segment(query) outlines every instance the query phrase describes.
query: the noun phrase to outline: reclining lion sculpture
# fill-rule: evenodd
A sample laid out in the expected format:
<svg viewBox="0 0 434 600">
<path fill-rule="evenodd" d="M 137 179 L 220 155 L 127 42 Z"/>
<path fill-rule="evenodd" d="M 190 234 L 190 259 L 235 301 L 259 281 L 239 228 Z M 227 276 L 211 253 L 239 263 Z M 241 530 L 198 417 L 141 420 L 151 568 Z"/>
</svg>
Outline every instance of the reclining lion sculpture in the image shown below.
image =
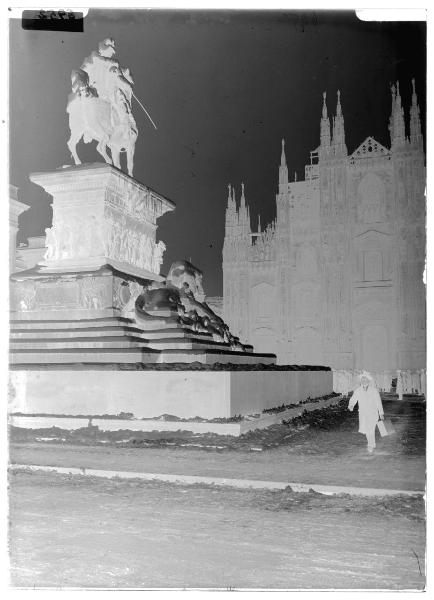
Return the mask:
<svg viewBox="0 0 434 600">
<path fill-rule="evenodd" d="M 227 325 L 204 301 L 205 296 L 202 285 L 202 273 L 188 261 L 176 261 L 171 267 L 165 283 L 152 284 L 137 297 L 135 305 L 136 317 L 138 321 L 142 319 L 155 322 L 160 321 L 162 325 L 173 323 L 177 323 L 195 332 L 211 334 L 216 341 L 222 342 L 230 345 L 231 349 L 239 351 L 247 350 L 240 342 L 238 337 L 232 335 Z M 161 311 L 170 311 L 167 315 L 155 314 Z"/>
</svg>

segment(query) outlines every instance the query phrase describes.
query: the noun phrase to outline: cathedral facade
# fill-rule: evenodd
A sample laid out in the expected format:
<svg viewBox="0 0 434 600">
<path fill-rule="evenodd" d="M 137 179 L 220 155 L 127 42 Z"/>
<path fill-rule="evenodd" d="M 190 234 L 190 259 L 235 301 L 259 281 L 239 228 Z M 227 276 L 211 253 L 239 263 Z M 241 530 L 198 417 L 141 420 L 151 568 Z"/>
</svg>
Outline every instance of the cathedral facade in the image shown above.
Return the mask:
<svg viewBox="0 0 434 600">
<path fill-rule="evenodd" d="M 346 147 L 344 119 L 338 91 L 335 117 L 329 118 L 324 94 L 320 132 L 320 145 L 311 154 L 304 181 L 289 181 L 283 140 L 279 177 L 275 220 L 264 229 L 252 230 L 243 185 L 240 202 L 236 201 L 234 189 L 229 186 L 223 253 L 223 317 L 237 336 L 252 343 L 256 351 L 277 353 L 279 363 L 329 365 L 334 369 L 353 370 L 366 369 L 372 372 L 393 372 L 397 370 L 424 369 L 426 360 L 426 323 L 424 271 L 425 264 L 425 162 L 419 110 L 414 82 L 407 134 L 406 119 L 398 84 L 392 87 L 392 107 L 389 125 L 390 147 L 384 146 L 369 136 L 350 154 Z"/>
</svg>

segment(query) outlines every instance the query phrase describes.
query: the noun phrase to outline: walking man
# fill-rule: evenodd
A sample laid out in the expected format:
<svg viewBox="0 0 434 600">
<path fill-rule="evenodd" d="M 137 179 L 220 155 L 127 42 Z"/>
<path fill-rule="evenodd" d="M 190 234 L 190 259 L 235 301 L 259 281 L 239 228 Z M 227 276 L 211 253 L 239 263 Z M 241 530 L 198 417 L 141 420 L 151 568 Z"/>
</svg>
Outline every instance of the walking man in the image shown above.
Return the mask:
<svg viewBox="0 0 434 600">
<path fill-rule="evenodd" d="M 384 413 L 381 398 L 379 393 L 375 386 L 372 378 L 368 372 L 364 371 L 360 377 L 360 386 L 354 392 L 349 403 L 348 408 L 352 412 L 356 403 L 358 403 L 359 413 L 359 432 L 366 435 L 368 447 L 368 452 L 372 453 L 375 447 L 375 431 L 378 420 L 384 420 Z"/>
</svg>

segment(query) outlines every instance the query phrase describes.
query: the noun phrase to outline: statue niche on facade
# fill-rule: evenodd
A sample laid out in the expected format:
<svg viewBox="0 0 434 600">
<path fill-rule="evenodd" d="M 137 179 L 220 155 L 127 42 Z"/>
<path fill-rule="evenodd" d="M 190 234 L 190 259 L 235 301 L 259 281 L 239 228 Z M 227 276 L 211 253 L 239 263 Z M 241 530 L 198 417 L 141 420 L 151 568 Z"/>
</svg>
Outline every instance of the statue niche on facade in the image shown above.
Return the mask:
<svg viewBox="0 0 434 600">
<path fill-rule="evenodd" d="M 131 104 L 134 81 L 128 68 L 122 68 L 114 57 L 115 51 L 115 41 L 109 38 L 99 44 L 98 50 L 85 59 L 80 69 L 73 70 L 71 75 L 72 91 L 68 98 L 67 111 L 69 115 L 70 138 L 67 144 L 76 164 L 81 164 L 76 148 L 82 137 L 85 144 L 94 140 L 98 141 L 97 150 L 106 162 L 120 169 L 120 152 L 126 152 L 128 174 L 132 177 L 135 145 L 138 133 L 136 123 L 132 113 Z M 107 154 L 107 147 L 110 151 L 111 157 Z"/>
</svg>

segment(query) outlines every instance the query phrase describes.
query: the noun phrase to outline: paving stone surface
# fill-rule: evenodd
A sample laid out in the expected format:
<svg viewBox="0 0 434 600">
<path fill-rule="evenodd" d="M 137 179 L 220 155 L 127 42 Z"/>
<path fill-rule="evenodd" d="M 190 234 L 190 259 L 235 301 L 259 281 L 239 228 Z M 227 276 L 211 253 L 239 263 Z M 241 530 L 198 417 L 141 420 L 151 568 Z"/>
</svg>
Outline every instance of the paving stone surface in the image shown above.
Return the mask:
<svg viewBox="0 0 434 600">
<path fill-rule="evenodd" d="M 385 413 L 392 421 L 396 430 L 394 435 L 382 438 L 377 431 L 377 447 L 373 456 L 367 453 L 365 436 L 358 434 L 358 413 L 346 411 L 347 400 L 338 407 L 303 416 L 288 424 L 274 426 L 265 431 L 253 432 L 239 438 L 224 436 L 169 432 L 151 432 L 138 437 L 136 432 L 119 432 L 100 436 L 97 441 L 87 437 L 62 443 L 62 432 L 20 432 L 11 436 L 10 462 L 20 464 L 35 464 L 119 470 L 281 481 L 409 490 L 423 490 L 425 486 L 425 452 L 426 430 L 425 405 L 421 400 L 401 402 L 384 399 Z"/>
<path fill-rule="evenodd" d="M 425 510 L 423 498 L 393 497 L 367 498 L 342 495 L 329 497 L 311 492 L 248 490 L 200 485 L 175 485 L 134 480 L 103 480 L 99 478 L 13 471 L 10 475 L 10 552 L 12 585 L 20 587 L 101 587 L 123 588 L 186 587 L 237 588 L 423 590 L 425 583 Z M 61 442 L 57 432 L 40 432 L 24 438 L 11 434 L 11 463 L 35 464 L 197 475 L 401 489 L 423 489 L 425 480 L 425 405 L 420 402 L 384 401 L 385 412 L 394 422 L 396 435 L 378 439 L 375 455 L 367 455 L 364 436 L 357 433 L 357 414 L 345 411 L 345 403 L 326 413 L 311 413 L 292 422 L 234 440 L 228 437 L 182 434 L 161 437 L 159 432 L 135 441 L 122 431 L 120 438 L 83 439 L 77 444 Z"/>
<path fill-rule="evenodd" d="M 425 583 L 424 551 L 425 547 L 424 507 L 422 498 L 363 499 L 346 496 L 329 498 L 315 493 L 297 494 L 285 490 L 280 492 L 238 490 L 208 486 L 177 486 L 151 482 L 101 480 L 87 477 L 18 472 L 10 474 L 10 549 L 12 585 L 22 587 L 178 588 L 182 587 L 237 588 L 421 590 Z"/>
</svg>

